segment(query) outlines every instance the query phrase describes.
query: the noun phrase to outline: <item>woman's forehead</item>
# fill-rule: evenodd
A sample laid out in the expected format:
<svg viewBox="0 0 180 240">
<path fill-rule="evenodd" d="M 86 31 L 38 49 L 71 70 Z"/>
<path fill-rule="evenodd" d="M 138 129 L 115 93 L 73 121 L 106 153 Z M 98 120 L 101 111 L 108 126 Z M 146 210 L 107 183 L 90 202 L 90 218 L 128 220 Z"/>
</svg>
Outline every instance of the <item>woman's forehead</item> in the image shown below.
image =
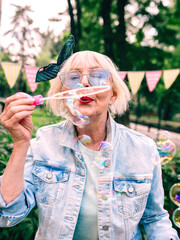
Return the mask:
<svg viewBox="0 0 180 240">
<path fill-rule="evenodd" d="M 109 69 L 112 67 L 109 62 L 104 55 L 95 52 L 87 51 L 81 51 L 83 52 L 78 52 L 72 55 L 67 61 L 62 69 L 62 71 L 66 71 L 75 70 L 82 71 L 86 70 L 90 71 L 92 69 L 96 69 L 98 68 L 103 69 Z"/>
<path fill-rule="evenodd" d="M 72 61 L 71 66 L 72 69 L 78 69 L 76 70 L 80 69 L 79 70 L 86 68 L 87 69 L 93 69 L 101 67 L 101 63 L 100 65 L 97 60 L 95 58 L 91 58 L 87 57 L 88 58 L 81 58 L 83 57 L 74 59 L 74 61 Z"/>
<path fill-rule="evenodd" d="M 100 66 L 98 65 L 86 65 L 86 66 L 82 64 L 83 65 L 74 66 L 73 68 L 73 66 L 69 69 L 72 70 L 76 70 L 80 72 L 84 70 L 84 69 L 87 70 L 91 70 L 100 68 Z"/>
</svg>

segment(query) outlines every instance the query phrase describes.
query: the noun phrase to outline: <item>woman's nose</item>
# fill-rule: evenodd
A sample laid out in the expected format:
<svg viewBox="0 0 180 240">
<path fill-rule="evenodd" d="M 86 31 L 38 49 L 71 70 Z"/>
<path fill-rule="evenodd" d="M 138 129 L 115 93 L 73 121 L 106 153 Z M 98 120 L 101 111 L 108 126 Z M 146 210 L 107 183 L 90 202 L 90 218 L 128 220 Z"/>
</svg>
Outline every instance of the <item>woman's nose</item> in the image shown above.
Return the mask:
<svg viewBox="0 0 180 240">
<path fill-rule="evenodd" d="M 90 86 L 88 78 L 89 77 L 88 74 L 82 74 L 81 80 L 81 84 L 85 87 L 89 87 Z"/>
</svg>

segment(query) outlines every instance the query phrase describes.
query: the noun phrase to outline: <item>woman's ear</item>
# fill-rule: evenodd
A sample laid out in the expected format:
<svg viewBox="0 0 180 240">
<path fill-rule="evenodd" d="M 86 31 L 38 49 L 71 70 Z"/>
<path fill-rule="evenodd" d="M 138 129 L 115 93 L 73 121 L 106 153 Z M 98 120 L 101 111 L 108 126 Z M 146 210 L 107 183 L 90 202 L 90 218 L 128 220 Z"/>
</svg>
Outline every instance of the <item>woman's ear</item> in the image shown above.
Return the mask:
<svg viewBox="0 0 180 240">
<path fill-rule="evenodd" d="M 118 93 L 117 95 L 117 93 L 113 88 L 112 90 L 112 96 L 111 96 L 109 104 L 111 105 L 116 101 Z"/>
</svg>

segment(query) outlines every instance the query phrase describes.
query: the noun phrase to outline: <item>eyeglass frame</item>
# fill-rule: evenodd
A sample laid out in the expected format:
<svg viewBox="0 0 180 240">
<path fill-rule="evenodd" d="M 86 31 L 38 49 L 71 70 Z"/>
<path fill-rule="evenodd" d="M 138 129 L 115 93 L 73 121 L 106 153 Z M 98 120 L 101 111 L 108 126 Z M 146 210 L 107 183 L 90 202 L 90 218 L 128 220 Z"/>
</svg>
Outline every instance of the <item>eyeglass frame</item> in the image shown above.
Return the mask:
<svg viewBox="0 0 180 240">
<path fill-rule="evenodd" d="M 77 70 L 72 70 L 60 73 L 59 76 L 59 78 L 63 86 L 67 88 L 72 89 L 76 88 L 76 85 L 81 83 L 82 79 L 82 78 L 84 75 L 88 75 L 88 80 L 89 84 L 91 84 L 93 86 L 105 86 L 107 83 L 110 75 L 110 71 L 108 69 L 101 69 L 97 68 L 98 69 L 93 69 L 88 73 L 82 74 Z M 101 70 L 101 71 L 103 70 L 104 73 L 106 73 L 106 84 L 100 85 L 94 85 L 91 81 L 90 74 L 94 71 L 96 70 Z M 79 82 L 76 82 L 76 83 L 74 87 L 65 86 L 64 84 L 65 80 L 63 81 L 61 76 L 64 74 L 66 74 L 70 72 L 74 72 L 78 73 L 80 78 L 79 77 Z"/>
</svg>

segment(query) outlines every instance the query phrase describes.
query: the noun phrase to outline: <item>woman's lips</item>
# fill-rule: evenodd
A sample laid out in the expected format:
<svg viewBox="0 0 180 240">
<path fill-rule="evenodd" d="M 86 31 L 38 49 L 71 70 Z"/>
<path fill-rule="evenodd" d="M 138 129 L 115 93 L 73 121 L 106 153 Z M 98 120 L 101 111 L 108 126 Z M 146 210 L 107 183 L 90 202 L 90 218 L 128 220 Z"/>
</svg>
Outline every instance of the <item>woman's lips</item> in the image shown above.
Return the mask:
<svg viewBox="0 0 180 240">
<path fill-rule="evenodd" d="M 81 105 L 82 104 L 87 104 L 95 100 L 92 100 L 94 99 L 84 96 L 82 97 L 81 97 L 79 101 Z"/>
</svg>

